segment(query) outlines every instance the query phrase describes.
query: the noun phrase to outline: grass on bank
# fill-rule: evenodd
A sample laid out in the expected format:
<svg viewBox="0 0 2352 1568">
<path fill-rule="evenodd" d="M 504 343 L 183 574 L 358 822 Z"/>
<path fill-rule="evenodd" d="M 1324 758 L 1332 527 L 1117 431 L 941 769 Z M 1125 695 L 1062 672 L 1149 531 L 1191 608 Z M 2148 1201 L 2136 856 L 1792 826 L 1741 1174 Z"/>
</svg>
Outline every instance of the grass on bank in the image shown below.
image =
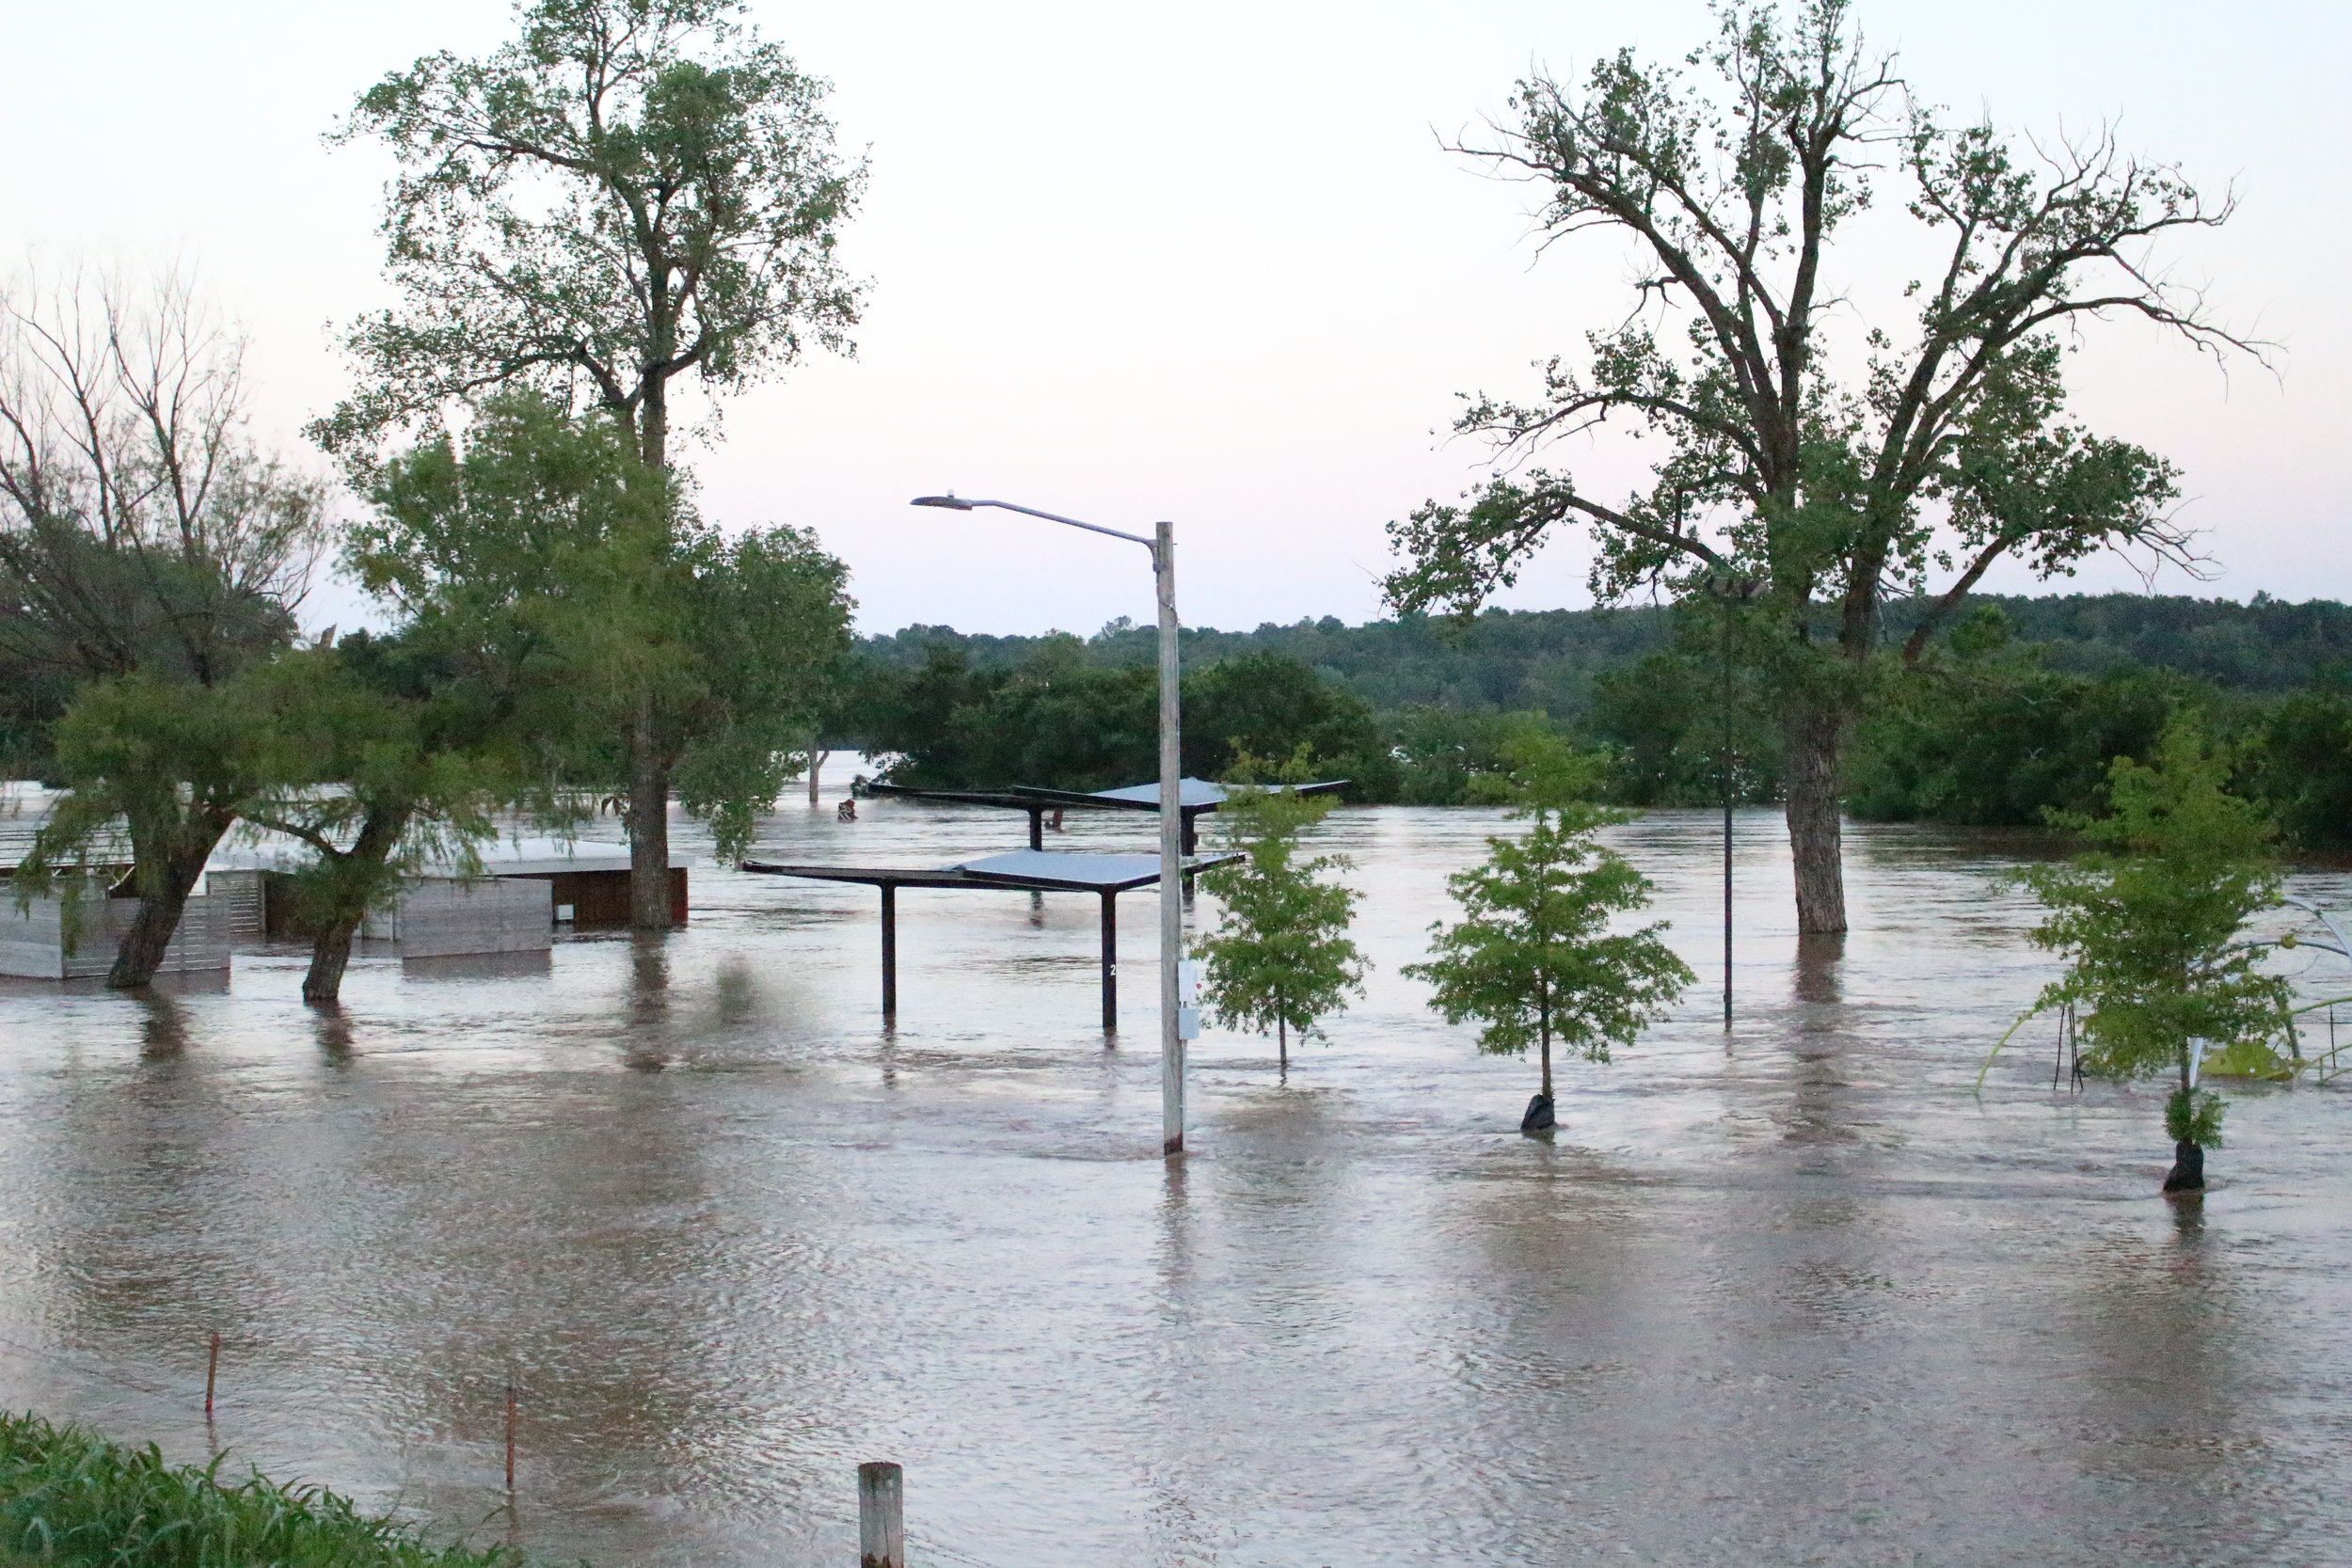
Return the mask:
<svg viewBox="0 0 2352 1568">
<path fill-rule="evenodd" d="M 167 1465 L 154 1446 L 135 1449 L 31 1416 L 0 1416 L 0 1568 L 39 1563 L 75 1568 L 515 1568 L 522 1560 L 508 1550 L 431 1546 L 404 1525 L 361 1513 L 347 1500 L 320 1487 L 281 1485 L 253 1472 L 244 1481 L 222 1481 L 219 1459 L 205 1466 Z"/>
</svg>

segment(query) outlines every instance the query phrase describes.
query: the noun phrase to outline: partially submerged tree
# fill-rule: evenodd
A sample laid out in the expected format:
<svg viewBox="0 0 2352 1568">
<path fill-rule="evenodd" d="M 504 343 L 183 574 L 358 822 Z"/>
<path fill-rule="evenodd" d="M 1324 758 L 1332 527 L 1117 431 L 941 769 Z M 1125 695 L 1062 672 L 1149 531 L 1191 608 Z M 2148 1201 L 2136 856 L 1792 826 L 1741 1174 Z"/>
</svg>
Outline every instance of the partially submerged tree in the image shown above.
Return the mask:
<svg viewBox="0 0 2352 1568">
<path fill-rule="evenodd" d="M 0 293 L 0 663 L 13 717 L 27 724 L 59 723 L 52 769 L 77 792 L 37 846 L 32 875 L 82 859 L 100 840 L 114 811 L 125 812 L 135 863 L 130 885 L 143 902 L 108 977 L 114 987 L 144 986 L 172 938 L 187 894 L 235 813 L 235 800 L 251 771 L 236 736 L 215 733 L 218 690 L 294 641 L 295 613 L 326 535 L 325 485 L 263 451 L 247 431 L 242 342 L 212 317 L 184 277 L 167 277 L 142 293 L 117 278 L 21 277 Z M 80 709 L 69 744 L 61 720 L 71 701 Z"/>
<path fill-rule="evenodd" d="M 1534 1044 L 1540 1053 L 1541 1083 L 1522 1122 L 1522 1131 L 1539 1131 L 1554 1125 L 1552 1048 L 1555 1039 L 1592 1061 L 1608 1061 L 1612 1045 L 1628 1045 L 1695 979 L 1688 966 L 1659 938 L 1665 922 L 1613 934 L 1611 917 L 1645 907 L 1652 885 L 1625 858 L 1597 842 L 1597 830 L 1630 819 L 1629 814 L 1593 805 L 1588 798 L 1598 764 L 1549 736 L 1531 736 L 1519 744 L 1513 778 L 1518 804 L 1512 816 L 1531 825 L 1520 836 L 1490 836 L 1487 862 L 1450 877 L 1448 887 L 1464 912 L 1460 922 L 1433 925 L 1433 957 L 1402 972 L 1433 985 L 1432 1006 L 1450 1022 L 1479 1022 L 1481 1051 L 1520 1056 Z"/>
<path fill-rule="evenodd" d="M 482 682 L 466 678 L 454 660 L 409 637 L 379 638 L 361 631 L 334 646 L 295 652 L 255 673 L 246 683 L 268 782 L 240 810 L 244 821 L 301 843 L 314 858 L 289 879 L 292 913 L 312 937 L 312 956 L 301 988 L 306 1003 L 337 1003 L 355 938 L 369 913 L 390 903 L 406 878 L 429 863 L 464 873 L 479 871 L 476 845 L 496 835 L 495 809 L 516 791 L 505 746 L 507 707 Z"/>
<path fill-rule="evenodd" d="M 337 138 L 382 140 L 400 163 L 383 226 L 398 306 L 356 324 L 348 340 L 362 383 L 313 433 L 362 471 L 387 435 L 437 422 L 447 405 L 528 386 L 567 406 L 585 401 L 628 430 L 641 461 L 658 470 L 670 465 L 676 388 L 687 377 L 713 393 L 739 390 L 791 365 L 809 345 L 846 352 L 858 297 L 834 254 L 839 228 L 854 206 L 864 171 L 840 161 L 821 103 L 828 87 L 737 21 L 746 8 L 731 0 L 537 0 L 520 8 L 521 36 L 479 60 L 432 55 L 366 91 Z M 613 739 L 628 767 L 634 921 L 642 929 L 669 927 L 666 813 L 675 725 L 650 683 Z"/>
<path fill-rule="evenodd" d="M 1429 503 L 1390 530 L 1406 562 L 1387 582 L 1392 605 L 1470 611 L 1506 584 L 1558 526 L 1583 527 L 1597 546 L 1590 585 L 1606 601 L 1649 586 L 1688 597 L 1732 580 L 1750 590 L 1751 644 L 1764 650 L 1784 719 L 1787 804 L 1802 933 L 1845 930 L 1838 810 L 1840 752 L 1893 596 L 1923 595 L 1930 603 L 1903 652 L 1915 658 L 1989 569 L 2007 559 L 2050 578 L 2100 548 L 2133 547 L 2184 561 L 2188 541 L 2169 518 L 2176 470 L 2145 449 L 2093 434 L 2067 415 L 2061 364 L 2073 334 L 2096 319 L 2136 317 L 2214 352 L 2238 345 L 2155 268 L 2151 246 L 2175 230 L 2219 226 L 2232 202 L 2203 198 L 2178 169 L 2124 156 L 2106 135 L 2023 143 L 1983 123 L 1953 123 L 1910 98 L 1891 61 L 1864 50 L 1847 0 L 1806 0 L 1786 23 L 1771 6 L 1724 0 L 1716 43 L 1691 57 L 1721 79 L 1717 91 L 1624 53 L 1597 64 L 1581 92 L 1540 75 L 1520 83 L 1496 144 L 1459 150 L 1543 188 L 1547 242 L 1597 229 L 1622 240 L 1641 266 L 1627 323 L 1589 336 L 1586 369 L 1549 360 L 1534 402 L 1475 399 L 1455 428 L 1492 440 L 1503 465 L 1614 420 L 1665 443 L 1647 486 L 1622 499 L 1602 499 L 1556 467 L 1506 471 L 1459 505 Z M 1911 319 L 1847 330 L 1888 294 L 1849 270 L 1854 221 L 1890 188 L 1899 189 L 1924 263 L 1900 292 Z"/>
<path fill-rule="evenodd" d="M 70 789 L 38 831 L 12 881 L 19 899 L 61 891 L 70 902 L 106 895 L 112 875 L 116 821 L 127 830 L 133 863 L 127 888 L 140 903 L 106 978 L 110 988 L 130 989 L 147 985 L 158 971 L 209 857 L 267 780 L 268 761 L 243 677 L 211 685 L 174 681 L 148 671 L 83 686 L 54 728 L 56 767 Z"/>
<path fill-rule="evenodd" d="M 2204 1149 L 2221 1144 L 2222 1101 L 2198 1086 L 2198 1054 L 2268 1045 L 2290 1033 L 2291 983 L 2258 968 L 2261 948 L 2241 935 L 2247 917 L 2277 903 L 2282 877 L 2274 847 L 2277 827 L 2260 808 L 2228 791 L 2229 766 L 2191 714 L 2169 724 L 2150 764 L 2114 758 L 2108 779 L 2109 810 L 2103 816 L 2053 816 L 2099 847 L 2067 863 L 2027 867 L 2013 876 L 2048 908 L 2032 940 L 2066 958 L 2068 971 L 2041 992 L 2038 1007 L 2072 1006 L 2078 1013 L 2085 1071 L 2122 1078 L 2170 1076 L 2175 1086 L 2167 1102 L 2166 1126 L 2176 1151 L 2166 1192 L 2201 1190 Z"/>
<path fill-rule="evenodd" d="M 1276 1033 L 1280 1066 L 1287 1070 L 1287 1038 L 1295 1030 L 1303 1040 L 1315 1033 L 1320 1020 L 1344 1007 L 1348 992 L 1360 992 L 1365 965 L 1359 950 L 1345 935 L 1360 893 L 1327 878 L 1350 864 L 1343 855 L 1301 856 L 1300 834 L 1327 816 L 1333 802 L 1328 794 L 1305 795 L 1284 786 L 1308 782 L 1312 768 L 1304 743 L 1292 761 L 1274 770 L 1267 785 L 1245 781 L 1233 787 L 1217 818 L 1225 845 L 1245 857 L 1202 873 L 1200 882 L 1223 906 L 1216 931 L 1195 942 L 1194 952 L 1206 965 L 1201 997 L 1218 1026 Z M 1257 772 L 1245 756 L 1244 778 Z"/>
<path fill-rule="evenodd" d="M 467 665 L 538 749 L 532 768 L 549 784 L 621 789 L 633 845 L 663 844 L 658 880 L 631 878 L 635 925 L 668 927 L 666 833 L 643 832 L 646 812 L 667 816 L 667 792 L 648 802 L 628 786 L 645 755 L 679 781 L 682 803 L 712 825 L 723 859 L 747 847 L 754 814 L 774 800 L 826 698 L 831 669 L 848 646 L 847 570 L 803 531 L 778 527 L 730 537 L 691 519 L 669 475 L 640 461 L 621 429 L 599 413 L 576 418 L 533 394 L 518 391 L 489 402 L 463 442 L 438 436 L 383 466 L 373 490 L 373 515 L 354 526 L 346 562 L 367 589 L 404 611 L 424 642 Z M 648 885 L 660 905 L 651 915 L 641 905 Z M 649 732 L 624 722 L 650 712 Z"/>
</svg>

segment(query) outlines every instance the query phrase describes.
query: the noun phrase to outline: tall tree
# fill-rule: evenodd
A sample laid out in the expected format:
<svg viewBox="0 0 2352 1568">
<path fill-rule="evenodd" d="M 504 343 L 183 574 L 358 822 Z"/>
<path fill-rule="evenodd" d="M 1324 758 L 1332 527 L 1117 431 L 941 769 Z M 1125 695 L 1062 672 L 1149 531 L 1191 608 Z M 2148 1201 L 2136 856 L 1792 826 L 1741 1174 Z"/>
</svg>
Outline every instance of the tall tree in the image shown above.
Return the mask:
<svg viewBox="0 0 2352 1568">
<path fill-rule="evenodd" d="M 2037 1005 L 2079 1009 L 2085 1070 L 2122 1078 L 2170 1076 L 2175 1084 L 2165 1113 L 2176 1161 L 2164 1184 L 2168 1193 L 2203 1188 L 2203 1149 L 2219 1146 L 2223 1103 L 2197 1085 L 2199 1042 L 2217 1054 L 2238 1046 L 2266 1047 L 2290 1034 L 2291 981 L 2259 969 L 2260 948 L 2241 936 L 2247 917 L 2277 903 L 2282 879 L 2275 852 L 2276 824 L 2258 806 L 2228 792 L 2229 760 L 2211 746 L 2196 715 L 2186 712 L 2170 721 L 2147 765 L 2118 756 L 2109 768 L 2108 811 L 2097 816 L 2053 814 L 2053 821 L 2082 833 L 2096 847 L 2068 863 L 2027 867 L 2014 875 L 2048 910 L 2032 940 L 2067 958 L 2067 973 L 2045 988 Z"/>
<path fill-rule="evenodd" d="M 75 759 L 53 762 L 84 794 L 43 843 L 61 864 L 90 847 L 97 804 L 127 813 L 139 909 L 108 977 L 118 988 L 146 985 L 175 931 L 185 898 L 230 822 L 247 765 L 230 757 L 231 737 L 200 734 L 215 690 L 294 640 L 294 615 L 326 536 L 326 485 L 267 452 L 248 432 L 243 342 L 212 313 L 185 277 L 168 276 L 142 289 L 116 277 L 24 275 L 0 290 L 0 667 L 12 719 L 38 727 L 58 720 L 76 692 L 102 684 L 77 732 Z M 146 730 L 152 749 L 117 750 L 98 737 L 111 726 L 119 736 Z"/>
<path fill-rule="evenodd" d="M 1648 586 L 1690 596 L 1729 580 L 1746 587 L 1781 708 L 1799 927 L 1809 934 L 1846 929 L 1838 813 L 1840 752 L 1891 597 L 1919 594 L 1929 602 L 1903 653 L 1914 658 L 1990 568 L 2007 558 L 2048 578 L 2101 548 L 2133 546 L 2185 560 L 2188 541 L 2169 518 L 2176 470 L 2145 449 L 2093 434 L 2066 414 L 2061 361 L 2073 333 L 2095 319 L 2136 316 L 2214 352 L 2241 347 L 2153 265 L 2152 245 L 2176 230 L 2219 226 L 2233 204 L 2202 198 L 2179 169 L 2124 156 L 2106 134 L 2019 144 L 1985 122 L 1953 123 L 1911 98 L 1891 59 L 1866 51 L 1847 0 L 1804 0 L 1786 21 L 1772 6 L 1724 0 L 1717 40 L 1689 60 L 1712 71 L 1717 88 L 1622 53 L 1595 66 L 1581 92 L 1539 75 L 1520 82 L 1495 144 L 1458 150 L 1544 190 L 1540 220 L 1548 240 L 1599 230 L 1627 243 L 1642 269 L 1626 324 L 1590 335 L 1584 370 L 1550 359 L 1535 401 L 1472 400 L 1456 429 L 1492 440 L 1506 470 L 1459 505 L 1428 503 L 1390 529 L 1406 562 L 1387 582 L 1399 609 L 1478 607 L 1562 524 L 1585 528 L 1597 546 L 1590 585 L 1605 600 Z M 1565 469 L 1516 467 L 1548 445 L 1614 420 L 1665 442 L 1651 483 L 1620 501 L 1591 494 Z M 1873 289 L 1853 221 L 1897 188 L 1920 272 Z M 1848 326 L 1899 293 L 1903 305 L 1874 325 Z M 1889 224 L 1874 220 L 1869 247 L 1884 256 Z"/>
<path fill-rule="evenodd" d="M 1350 863 L 1343 855 L 1300 856 L 1300 834 L 1327 816 L 1333 802 L 1328 795 L 1304 795 L 1280 786 L 1309 782 L 1312 769 L 1308 745 L 1302 742 L 1293 759 L 1279 768 L 1263 769 L 1244 753 L 1239 766 L 1245 777 L 1272 772 L 1272 788 L 1244 782 L 1217 815 L 1226 846 L 1244 857 L 1204 873 L 1200 881 L 1223 905 L 1217 929 L 1196 942 L 1195 953 L 1206 965 L 1202 996 L 1219 1025 L 1276 1032 L 1279 1063 L 1286 1071 L 1290 1032 L 1309 1038 L 1321 1019 L 1343 1008 L 1348 992 L 1360 992 L 1365 961 L 1345 933 L 1361 893 L 1326 879 Z"/>
<path fill-rule="evenodd" d="M 1588 803 L 1598 764 L 1549 735 L 1531 735 L 1519 742 L 1514 767 L 1515 816 L 1531 824 L 1519 837 L 1490 836 L 1488 861 L 1449 878 L 1449 889 L 1464 912 L 1458 923 L 1433 925 L 1433 957 L 1402 972 L 1433 985 L 1432 1006 L 1450 1022 L 1481 1022 L 1480 1050 L 1521 1056 L 1533 1043 L 1540 1052 L 1540 1088 L 1522 1122 L 1524 1132 L 1553 1126 L 1552 1043 L 1557 1038 L 1590 1060 L 1606 1062 L 1612 1044 L 1627 1045 L 1695 979 L 1689 968 L 1661 939 L 1664 922 L 1620 933 L 1609 930 L 1612 917 L 1645 907 L 1652 885 L 1626 859 L 1596 841 L 1598 829 L 1629 819 L 1627 814 Z"/>
<path fill-rule="evenodd" d="M 520 8 L 520 36 L 480 60 L 432 55 L 366 91 L 336 138 L 381 140 L 400 162 L 383 226 L 398 306 L 357 323 L 348 340 L 362 383 L 313 433 L 362 469 L 388 433 L 438 420 L 446 407 L 520 383 L 567 404 L 583 398 L 628 429 L 642 461 L 659 469 L 672 463 L 676 386 L 689 375 L 712 394 L 738 390 L 793 364 L 808 345 L 846 352 L 859 295 L 835 258 L 836 238 L 862 188 L 863 167 L 841 160 L 821 104 L 828 87 L 741 24 L 739 0 L 538 0 Z M 635 923 L 645 929 L 668 927 L 665 716 L 649 705 L 629 715 L 618 742 L 628 762 Z"/>
</svg>

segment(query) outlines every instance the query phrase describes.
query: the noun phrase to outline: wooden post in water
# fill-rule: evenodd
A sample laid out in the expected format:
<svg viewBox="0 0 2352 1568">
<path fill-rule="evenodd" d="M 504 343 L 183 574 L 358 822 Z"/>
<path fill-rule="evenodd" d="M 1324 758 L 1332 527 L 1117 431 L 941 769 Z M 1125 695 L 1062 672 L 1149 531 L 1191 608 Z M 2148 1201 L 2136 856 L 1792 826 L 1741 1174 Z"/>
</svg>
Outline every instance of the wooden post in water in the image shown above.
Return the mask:
<svg viewBox="0 0 2352 1568">
<path fill-rule="evenodd" d="M 211 1334 L 204 1401 L 204 1414 L 209 1423 L 214 1415 L 216 1376 L 222 1342 L 221 1336 L 216 1330 Z"/>
<path fill-rule="evenodd" d="M 886 1462 L 871 1462 L 860 1464 L 858 1473 L 861 1568 L 905 1568 L 903 1516 L 903 1469 L 898 1464 Z"/>
<path fill-rule="evenodd" d="M 516 1386 L 511 1375 L 505 1386 L 505 1418 L 504 1481 L 510 1510 L 513 1504 L 516 1486 L 516 1457 L 518 1402 Z"/>
</svg>

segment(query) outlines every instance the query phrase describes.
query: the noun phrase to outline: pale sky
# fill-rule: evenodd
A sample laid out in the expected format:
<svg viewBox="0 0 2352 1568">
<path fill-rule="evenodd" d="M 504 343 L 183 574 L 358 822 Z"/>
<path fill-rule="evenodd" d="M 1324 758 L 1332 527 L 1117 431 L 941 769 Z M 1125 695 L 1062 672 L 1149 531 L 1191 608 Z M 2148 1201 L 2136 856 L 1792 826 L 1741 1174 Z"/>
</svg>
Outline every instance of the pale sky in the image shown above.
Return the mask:
<svg viewBox="0 0 2352 1568">
<path fill-rule="evenodd" d="M 1152 604 L 1141 551 L 1010 515 L 912 512 L 907 498 L 952 486 L 1132 529 L 1176 520 L 1185 621 L 1232 627 L 1326 614 L 1375 617 L 1386 521 L 1478 478 L 1481 451 L 1440 439 L 1459 391 L 1529 389 L 1534 361 L 1624 314 L 1626 269 L 1606 241 L 1534 256 L 1527 189 L 1483 180 L 1438 142 L 1495 112 L 1532 63 L 1566 77 L 1620 45 L 1678 55 L 1708 31 L 1698 0 L 1120 4 L 756 1 L 755 22 L 834 83 L 843 143 L 871 153 L 872 188 L 845 248 L 872 289 L 854 360 L 814 360 L 729 407 L 723 442 L 691 456 L 717 521 L 811 525 L 851 566 L 865 630 L 925 622 L 1002 633 L 1091 628 Z M 2222 573 L 2209 587 L 2160 578 L 2163 592 L 2352 597 L 2346 477 L 2335 452 L 2352 397 L 2343 287 L 2347 235 L 2338 110 L 2352 7 L 2159 0 L 1877 0 L 1863 21 L 1928 99 L 2042 132 L 2117 119 L 2123 146 L 2240 191 L 2238 220 L 2169 253 L 2228 325 L 2281 343 L 2279 377 L 2243 361 L 2227 373 L 2131 325 L 2095 331 L 2073 364 L 2078 410 L 2098 428 L 2171 455 Z M 342 388 L 328 325 L 383 300 L 375 224 L 384 160 L 319 140 L 358 90 L 427 51 L 485 52 L 508 33 L 508 8 L 487 1 L 4 4 L 11 81 L 0 107 L 0 255 L 190 264 L 253 338 L 261 425 L 306 458 L 296 429 Z M 1581 550 L 1549 550 L 1503 603 L 1584 605 Z M 1605 447 L 1554 454 L 1610 493 L 1637 473 L 1640 454 Z M 2128 569 L 2099 562 L 2076 585 L 2137 588 Z M 327 593 L 311 619 L 352 618 L 348 594 Z"/>
</svg>

